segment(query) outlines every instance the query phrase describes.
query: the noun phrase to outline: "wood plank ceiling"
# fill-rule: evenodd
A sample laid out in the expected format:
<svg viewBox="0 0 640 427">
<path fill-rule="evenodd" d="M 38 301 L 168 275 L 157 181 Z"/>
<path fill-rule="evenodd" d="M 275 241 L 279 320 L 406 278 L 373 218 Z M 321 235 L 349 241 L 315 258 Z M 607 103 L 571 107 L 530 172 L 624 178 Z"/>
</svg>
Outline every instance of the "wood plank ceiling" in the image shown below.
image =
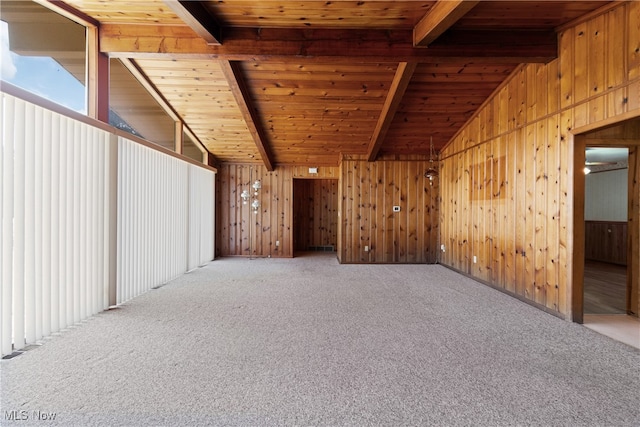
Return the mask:
<svg viewBox="0 0 640 427">
<path fill-rule="evenodd" d="M 603 6 L 607 1 L 326 1 L 240 0 L 206 1 L 147 0 L 134 2 L 123 0 L 67 0 L 63 1 L 100 22 L 100 50 L 114 58 L 126 58 L 134 62 L 218 162 L 262 162 L 270 171 L 279 165 L 337 165 L 342 155 L 363 155 L 372 161 L 381 157 L 428 153 L 431 137 L 437 150 L 445 145 L 493 91 L 522 62 L 547 62 L 557 57 L 557 28 Z"/>
</svg>

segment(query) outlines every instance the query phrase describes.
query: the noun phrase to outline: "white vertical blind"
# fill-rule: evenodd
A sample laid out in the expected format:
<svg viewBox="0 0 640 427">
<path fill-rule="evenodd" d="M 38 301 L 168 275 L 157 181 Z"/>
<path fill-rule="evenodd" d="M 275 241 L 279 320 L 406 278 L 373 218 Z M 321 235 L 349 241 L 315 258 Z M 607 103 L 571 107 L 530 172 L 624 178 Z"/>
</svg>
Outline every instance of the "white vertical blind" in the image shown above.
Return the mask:
<svg viewBox="0 0 640 427">
<path fill-rule="evenodd" d="M 24 284 L 25 260 L 25 199 L 24 195 L 25 189 L 25 146 L 26 142 L 25 137 L 26 130 L 25 107 L 24 101 L 16 100 L 14 107 L 14 118 L 15 122 L 13 139 L 14 147 L 14 198 L 13 202 L 14 208 L 13 219 L 14 239 L 13 262 L 13 309 L 14 335 L 14 347 L 21 350 L 25 345 L 25 336 L 24 317 L 25 305 L 24 298 L 25 288 Z"/>
<path fill-rule="evenodd" d="M 111 293 L 109 287 L 113 271 L 115 277 L 115 302 L 122 303 L 213 259 L 214 253 L 214 209 L 215 173 L 111 133 L 0 92 L 0 280 L 0 348 L 3 356 L 82 320 L 108 307 Z"/>
<path fill-rule="evenodd" d="M 0 339 L 3 355 L 8 354 L 106 308 L 104 271 L 106 261 L 105 238 L 106 216 L 98 214 L 106 210 L 104 194 L 107 190 L 105 150 L 109 141 L 109 133 L 47 110 L 4 93 L 0 93 L 1 136 L 2 220 L 1 272 Z"/>
<path fill-rule="evenodd" d="M 212 238 L 214 235 L 214 193 L 215 177 L 213 172 L 205 169 L 199 168 L 193 165 L 189 165 L 189 259 L 188 270 L 193 269 L 203 264 L 212 260 L 214 256 L 214 242 Z"/>
<path fill-rule="evenodd" d="M 188 182 L 189 164 L 185 162 L 121 137 L 118 141 L 119 162 L 118 173 L 118 294 L 117 302 L 121 303 L 177 277 L 186 271 L 188 238 L 186 217 L 189 209 L 189 199 Z"/>
<path fill-rule="evenodd" d="M 214 255 L 214 190 L 215 174 L 211 171 L 186 162 L 120 137 L 118 141 L 118 281 L 117 300 L 119 304 L 167 282 L 189 270 L 212 260 Z"/>
<path fill-rule="evenodd" d="M 15 126 L 13 118 L 15 98 L 2 96 L 0 104 L 2 115 L 2 144 L 1 148 L 2 158 L 2 170 L 0 174 L 2 178 L 2 234 L 0 238 L 2 254 L 0 261 L 1 269 L 0 274 L 1 282 L 0 286 L 2 299 L 0 305 L 1 335 L 0 333 L 2 355 L 12 353 L 13 333 L 12 311 L 13 297 L 13 238 L 14 158 L 13 135 Z"/>
</svg>

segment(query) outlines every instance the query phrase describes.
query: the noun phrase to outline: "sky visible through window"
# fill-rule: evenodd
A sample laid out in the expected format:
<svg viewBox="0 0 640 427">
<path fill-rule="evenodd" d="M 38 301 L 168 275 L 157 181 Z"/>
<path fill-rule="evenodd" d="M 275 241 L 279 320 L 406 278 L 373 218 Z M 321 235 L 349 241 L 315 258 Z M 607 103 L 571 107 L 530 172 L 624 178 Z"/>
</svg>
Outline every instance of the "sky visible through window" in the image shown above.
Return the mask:
<svg viewBox="0 0 640 427">
<path fill-rule="evenodd" d="M 42 97 L 86 115 L 85 96 L 85 88 L 80 82 L 51 57 L 34 57 L 22 56 L 10 51 L 8 27 L 6 22 L 0 20 L 0 76 L 2 80 Z"/>
</svg>

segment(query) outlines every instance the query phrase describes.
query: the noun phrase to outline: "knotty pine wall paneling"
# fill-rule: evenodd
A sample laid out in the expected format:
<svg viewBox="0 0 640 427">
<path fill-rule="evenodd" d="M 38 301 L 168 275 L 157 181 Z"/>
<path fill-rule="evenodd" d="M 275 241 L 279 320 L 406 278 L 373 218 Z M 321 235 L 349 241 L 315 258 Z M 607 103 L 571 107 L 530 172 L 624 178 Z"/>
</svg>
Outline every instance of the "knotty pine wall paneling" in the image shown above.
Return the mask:
<svg viewBox="0 0 640 427">
<path fill-rule="evenodd" d="M 438 199 L 439 179 L 434 180 L 433 186 L 429 185 L 429 180 L 423 176 L 429 165 L 428 160 L 384 160 L 369 162 L 354 156 L 342 160 L 342 180 L 340 225 L 343 243 L 339 257 L 343 263 L 436 263 L 438 232 Z M 393 212 L 393 206 L 400 206 L 400 212 Z"/>
<path fill-rule="evenodd" d="M 281 257 L 292 256 L 291 219 L 292 186 L 291 171 L 278 169 L 272 172 L 267 171 L 263 166 L 256 164 L 223 164 L 219 169 L 217 187 L 218 191 L 217 204 L 217 225 L 216 252 L 217 256 L 247 256 L 264 257 L 268 256 Z M 252 183 L 257 179 L 261 181 L 262 187 L 257 196 L 261 206 L 255 214 L 251 205 L 253 197 Z M 245 188 L 252 196 L 246 205 L 242 202 L 240 195 Z M 280 246 L 275 246 L 277 240 Z"/>
<path fill-rule="evenodd" d="M 216 249 L 216 256 L 233 255 L 240 255 L 242 251 L 241 237 L 245 227 L 242 215 L 243 208 L 240 196 L 242 189 L 243 182 L 236 176 L 240 168 L 237 166 L 232 167 L 229 165 L 220 168 L 219 172 L 216 176 L 216 239 L 215 243 Z"/>
<path fill-rule="evenodd" d="M 290 166 L 277 168 L 271 172 L 259 164 L 222 164 L 218 170 L 217 179 L 216 256 L 289 257 L 294 256 L 293 237 L 293 178 L 328 178 L 337 179 L 339 175 L 339 167 L 318 167 L 318 174 L 310 174 L 307 167 Z M 260 206 L 258 213 L 252 213 L 251 200 L 244 206 L 239 194 L 246 188 L 253 197 L 253 190 L 251 186 L 256 179 L 260 179 L 262 187 L 258 195 Z"/>
<path fill-rule="evenodd" d="M 561 317 L 572 317 L 570 297 L 572 291 L 574 135 L 575 129 L 604 124 L 640 115 L 640 2 L 622 2 L 616 7 L 607 9 L 584 22 L 561 29 L 559 36 L 559 58 L 547 64 L 521 65 L 496 91 L 441 152 L 442 190 L 440 210 L 441 238 L 446 250 L 440 253 L 440 262 Z M 632 302 L 637 314 L 638 262 L 633 259 L 636 264 Z M 631 232 L 638 233 L 636 224 Z"/>
<path fill-rule="evenodd" d="M 627 265 L 628 245 L 628 231 L 627 222 L 597 221 L 585 221 L 585 259 L 611 263 L 623 265 Z"/>
<path fill-rule="evenodd" d="M 345 263 L 436 263 L 438 235 L 439 179 L 434 180 L 432 187 L 423 175 L 429 164 L 427 159 L 391 160 L 369 162 L 364 159 L 356 158 L 343 161 L 340 167 L 320 167 L 317 174 L 308 174 L 308 168 L 296 167 L 279 167 L 271 173 L 259 164 L 222 164 L 218 169 L 217 180 L 217 221 L 216 256 L 294 257 L 293 237 L 294 229 L 293 178 L 330 178 L 332 194 L 337 183 L 338 205 L 335 217 L 338 222 L 337 230 L 314 236 L 322 242 L 332 240 L 335 234 L 339 261 Z M 257 179 L 261 179 L 262 187 L 259 193 L 260 209 L 255 215 L 249 203 L 243 205 L 240 196 L 243 188 L 253 193 L 251 185 Z M 401 212 L 392 212 L 393 205 L 401 206 Z"/>
<path fill-rule="evenodd" d="M 314 222 L 315 222 L 313 243 L 319 246 L 333 246 L 334 251 L 337 245 L 337 231 L 338 223 L 337 219 L 338 203 L 338 192 L 337 190 L 339 182 L 336 178 L 331 180 L 311 180 L 314 184 Z"/>
</svg>

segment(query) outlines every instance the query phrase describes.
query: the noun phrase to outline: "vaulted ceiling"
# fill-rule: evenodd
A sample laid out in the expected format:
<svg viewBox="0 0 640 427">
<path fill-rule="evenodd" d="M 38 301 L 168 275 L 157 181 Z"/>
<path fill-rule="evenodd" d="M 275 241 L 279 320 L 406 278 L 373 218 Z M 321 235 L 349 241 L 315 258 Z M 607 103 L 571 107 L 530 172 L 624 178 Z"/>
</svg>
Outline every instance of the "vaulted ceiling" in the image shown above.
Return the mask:
<svg viewBox="0 0 640 427">
<path fill-rule="evenodd" d="M 383 156 L 429 154 L 431 139 L 436 150 L 445 145 L 519 63 L 548 62 L 557 56 L 557 29 L 610 2 L 603 1 L 439 1 L 243 0 L 206 1 L 144 0 L 64 0 L 69 5 L 100 23 L 100 50 L 111 57 L 129 59 L 168 102 L 217 162 L 263 162 L 269 170 L 281 165 L 337 165 L 342 155 L 362 155 L 373 161 Z"/>
</svg>

